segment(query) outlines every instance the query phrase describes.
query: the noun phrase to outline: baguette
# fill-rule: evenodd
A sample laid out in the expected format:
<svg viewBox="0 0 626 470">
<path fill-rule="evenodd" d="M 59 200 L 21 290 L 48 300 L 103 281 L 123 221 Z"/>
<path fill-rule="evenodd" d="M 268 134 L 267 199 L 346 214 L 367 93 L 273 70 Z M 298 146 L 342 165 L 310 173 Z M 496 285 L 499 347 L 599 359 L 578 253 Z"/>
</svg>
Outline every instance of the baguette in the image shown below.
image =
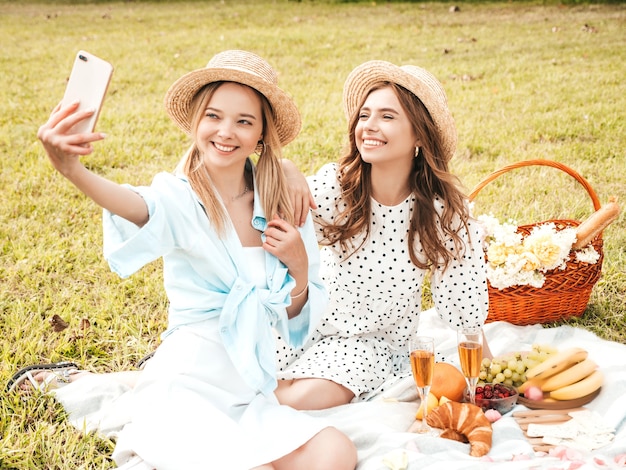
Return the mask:
<svg viewBox="0 0 626 470">
<path fill-rule="evenodd" d="M 584 248 L 586 246 L 600 234 L 603 230 L 619 216 L 620 210 L 616 196 L 611 196 L 608 203 L 604 205 L 579 225 L 576 230 L 576 241 L 571 248 L 576 250 Z"/>
</svg>

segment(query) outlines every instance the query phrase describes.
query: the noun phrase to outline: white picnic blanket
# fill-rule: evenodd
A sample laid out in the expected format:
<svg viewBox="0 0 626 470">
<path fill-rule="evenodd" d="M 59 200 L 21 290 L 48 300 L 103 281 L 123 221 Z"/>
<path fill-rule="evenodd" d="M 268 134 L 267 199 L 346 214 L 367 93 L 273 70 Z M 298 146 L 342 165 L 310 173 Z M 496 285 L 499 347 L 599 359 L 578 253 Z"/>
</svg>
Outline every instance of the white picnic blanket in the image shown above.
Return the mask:
<svg viewBox="0 0 626 470">
<path fill-rule="evenodd" d="M 597 469 L 625 468 L 626 463 L 620 463 L 619 456 L 626 453 L 626 345 L 604 340 L 585 330 L 566 326 L 545 329 L 541 325 L 517 326 L 504 322 L 493 322 L 484 327 L 493 355 L 514 351 L 530 350 L 533 344 L 550 344 L 560 349 L 573 346 L 584 347 L 605 374 L 605 381 L 599 396 L 585 406 L 596 414 L 604 426 L 614 429 L 614 438 L 606 445 L 591 452 L 583 449 L 555 452 L 551 454 L 535 453 L 510 413 L 493 424 L 493 444 L 488 456 L 481 458 L 469 457 L 469 445 L 437 437 L 427 437 L 406 432 L 413 421 L 417 408 L 415 387 L 411 376 L 399 379 L 371 401 L 350 404 L 322 411 L 307 412 L 328 418 L 340 429 L 352 438 L 358 448 L 359 458 L 358 470 L 477 469 Z M 69 413 L 72 424 L 81 430 L 98 432 L 113 439 L 127 420 L 127 389 L 103 376 L 89 376 L 56 390 L 56 396 Z M 440 321 L 432 309 L 421 313 L 420 331 L 435 337 L 436 348 L 451 362 L 458 364 L 455 333 Z M 527 409 L 521 405 L 517 405 L 514 411 Z"/>
</svg>

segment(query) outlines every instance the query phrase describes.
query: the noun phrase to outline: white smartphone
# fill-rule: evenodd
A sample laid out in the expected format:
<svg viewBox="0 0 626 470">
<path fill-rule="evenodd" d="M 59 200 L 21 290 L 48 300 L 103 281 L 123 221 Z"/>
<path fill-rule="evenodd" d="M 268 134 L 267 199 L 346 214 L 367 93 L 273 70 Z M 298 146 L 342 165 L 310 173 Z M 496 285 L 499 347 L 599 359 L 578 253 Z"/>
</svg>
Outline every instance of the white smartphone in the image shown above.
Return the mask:
<svg viewBox="0 0 626 470">
<path fill-rule="evenodd" d="M 81 50 L 76 54 L 73 66 L 62 101 L 64 106 L 78 100 L 80 104 L 78 110 L 94 109 L 95 111 L 91 117 L 76 124 L 71 130 L 72 133 L 89 133 L 94 131 L 111 78 L 113 71 L 113 66 L 108 62 L 85 51 Z"/>
</svg>

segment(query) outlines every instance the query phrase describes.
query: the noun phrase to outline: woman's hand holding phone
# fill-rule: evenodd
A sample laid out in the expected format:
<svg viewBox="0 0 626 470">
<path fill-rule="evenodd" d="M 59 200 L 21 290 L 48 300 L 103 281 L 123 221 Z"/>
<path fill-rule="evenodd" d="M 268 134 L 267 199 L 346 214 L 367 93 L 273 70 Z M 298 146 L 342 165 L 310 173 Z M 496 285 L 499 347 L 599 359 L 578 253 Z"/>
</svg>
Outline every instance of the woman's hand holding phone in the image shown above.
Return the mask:
<svg viewBox="0 0 626 470">
<path fill-rule="evenodd" d="M 113 67 L 107 62 L 87 52 L 81 50 L 76 55 L 68 83 L 62 100 L 53 110 L 47 122 L 39 128 L 37 136 L 43 145 L 53 166 L 62 174 L 71 179 L 76 169 L 82 166 L 79 160 L 79 156 L 88 155 L 93 151 L 91 143 L 103 139 L 105 134 L 93 132 L 112 75 Z"/>
<path fill-rule="evenodd" d="M 78 101 L 78 111 L 94 110 L 92 114 L 76 123 L 71 129 L 71 133 L 89 133 L 94 131 L 113 72 L 113 68 L 110 63 L 90 53 L 81 50 L 76 55 L 62 102 L 64 106 Z"/>
</svg>

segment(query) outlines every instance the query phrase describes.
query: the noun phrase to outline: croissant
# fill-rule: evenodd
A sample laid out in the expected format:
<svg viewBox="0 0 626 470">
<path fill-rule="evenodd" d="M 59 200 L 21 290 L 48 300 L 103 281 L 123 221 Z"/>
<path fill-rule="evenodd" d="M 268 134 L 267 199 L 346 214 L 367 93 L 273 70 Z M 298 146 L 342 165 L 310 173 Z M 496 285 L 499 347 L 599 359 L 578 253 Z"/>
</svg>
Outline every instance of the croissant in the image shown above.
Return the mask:
<svg viewBox="0 0 626 470">
<path fill-rule="evenodd" d="M 491 424 L 488 420 L 480 407 L 467 403 L 460 403 L 449 401 L 431 411 L 427 416 L 427 422 L 430 426 L 444 430 L 440 436 L 446 438 L 462 442 L 470 442 L 470 456 L 480 457 L 488 453 L 492 444 L 492 428 Z"/>
</svg>

